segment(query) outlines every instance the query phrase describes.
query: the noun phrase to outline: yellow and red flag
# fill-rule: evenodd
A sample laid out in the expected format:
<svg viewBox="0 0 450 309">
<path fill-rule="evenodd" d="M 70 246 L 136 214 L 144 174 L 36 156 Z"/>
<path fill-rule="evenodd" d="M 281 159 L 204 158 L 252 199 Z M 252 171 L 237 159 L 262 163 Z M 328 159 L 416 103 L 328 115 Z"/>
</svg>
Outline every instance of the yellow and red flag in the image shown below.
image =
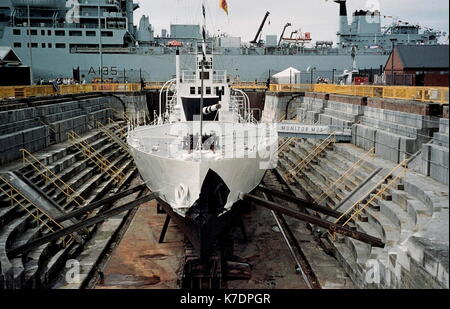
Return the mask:
<svg viewBox="0 0 450 309">
<path fill-rule="evenodd" d="M 219 0 L 220 6 L 220 8 L 224 10 L 228 16 L 228 5 L 226 0 Z"/>
</svg>

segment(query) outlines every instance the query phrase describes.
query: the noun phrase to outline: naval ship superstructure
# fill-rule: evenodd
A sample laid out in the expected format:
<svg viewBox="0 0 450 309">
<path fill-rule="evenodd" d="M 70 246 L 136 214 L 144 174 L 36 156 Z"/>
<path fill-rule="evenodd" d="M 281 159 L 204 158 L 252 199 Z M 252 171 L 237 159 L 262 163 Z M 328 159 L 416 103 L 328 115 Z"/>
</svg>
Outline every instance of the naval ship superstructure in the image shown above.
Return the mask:
<svg viewBox="0 0 450 309">
<path fill-rule="evenodd" d="M 171 64 L 176 49 L 180 49 L 184 58 L 194 67 L 196 43 L 201 36 L 200 25 L 171 25 L 170 34 L 165 30 L 157 36 L 148 16 L 142 16 L 138 26 L 133 25 L 134 13 L 140 7 L 132 0 L 2 0 L 0 4 L 0 46 L 11 46 L 24 64 L 32 67 L 34 80 L 71 77 L 74 69 L 78 68 L 86 81 L 101 78 L 122 82 L 137 82 L 142 78 L 146 80 L 160 81 L 172 78 L 175 73 Z M 337 43 L 316 40 L 315 46 L 306 47 L 304 37 L 289 35 L 278 40 L 277 36 L 267 36 L 265 41 L 260 39 L 256 44 L 242 42 L 240 37 L 209 36 L 213 43 L 217 66 L 242 80 L 266 80 L 270 73 L 292 66 L 304 71 L 313 65 L 317 71 L 342 71 L 352 66 L 351 52 L 356 46 L 357 52 L 357 63 L 360 68 L 377 69 L 384 65 L 391 49 L 391 39 L 396 39 L 398 44 L 437 44 L 440 34 L 430 30 L 420 31 L 419 26 L 395 24 L 383 31 L 380 11 L 371 12 L 362 10 L 354 12 L 352 24 L 348 23 L 346 0 L 336 0 L 340 8 L 340 27 L 337 33 Z"/>
<path fill-rule="evenodd" d="M 197 53 L 195 70 L 181 70 L 180 54 L 176 54 L 176 78 L 167 81 L 162 90 L 173 95 L 165 98 L 166 113 L 161 112 L 153 123 L 149 125 L 132 126 L 130 121 L 127 142 L 141 176 L 149 189 L 157 195 L 161 205 L 187 236 L 201 257 L 206 257 L 218 237 L 227 231 L 242 206 L 241 195 L 253 191 L 261 182 L 267 170 L 275 167 L 278 144 L 276 125 L 259 123 L 254 119 L 250 110 L 250 101 L 244 92 L 238 89 L 233 89 L 226 71 L 216 70 L 212 48 L 207 48 L 207 44 L 203 43 L 202 52 Z"/>
</svg>

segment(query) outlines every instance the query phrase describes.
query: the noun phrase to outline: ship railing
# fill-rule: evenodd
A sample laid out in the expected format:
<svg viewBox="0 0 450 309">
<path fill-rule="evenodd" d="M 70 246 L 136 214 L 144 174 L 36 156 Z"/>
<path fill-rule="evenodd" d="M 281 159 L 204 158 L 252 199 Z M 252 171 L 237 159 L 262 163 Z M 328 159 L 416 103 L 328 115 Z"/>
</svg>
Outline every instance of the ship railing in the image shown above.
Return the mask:
<svg viewBox="0 0 450 309">
<path fill-rule="evenodd" d="M 195 151 L 199 149 L 199 138 L 198 134 L 194 134 L 192 141 L 193 143 L 192 148 L 189 147 L 190 141 L 186 136 L 171 136 L 167 135 L 155 136 L 136 135 L 131 137 L 131 146 L 144 152 L 171 158 L 181 158 L 186 154 L 192 154 L 192 151 Z M 252 142 L 249 142 L 248 136 L 238 136 L 231 134 L 222 134 L 216 134 L 215 153 L 220 153 L 224 156 L 237 157 L 248 157 L 254 155 L 247 152 L 258 147 L 258 145 Z M 209 150 L 208 145 L 203 150 Z M 206 146 L 209 142 L 204 142 Z"/>
<path fill-rule="evenodd" d="M 52 28 L 71 29 L 94 29 L 98 30 L 99 26 L 97 22 L 90 24 L 65 23 L 43 22 L 45 23 L 31 23 L 31 27 L 34 28 Z M 28 28 L 28 26 L 25 22 L 24 24 L 14 23 L 13 26 L 15 27 Z M 87 16 L 85 15 L 81 15 L 83 16 L 74 16 L 74 18 L 78 17 L 82 18 Z M 108 29 L 103 26 L 102 29 Z M 94 15 L 97 16 L 97 14 Z"/>
<path fill-rule="evenodd" d="M 154 120 L 150 122 L 149 126 L 156 126 L 168 124 L 170 123 L 170 118 L 171 114 L 168 112 L 164 113 L 160 115 L 158 113 L 154 112 Z"/>
<path fill-rule="evenodd" d="M 245 115 L 244 116 L 239 113 L 237 113 L 237 114 L 239 118 L 239 122 L 242 123 L 254 124 L 258 124 L 258 122 L 254 116 L 250 113 L 248 113 Z"/>
<path fill-rule="evenodd" d="M 213 73 L 213 83 L 226 83 L 227 81 L 227 75 L 226 71 L 222 70 L 216 71 L 216 69 Z"/>
<path fill-rule="evenodd" d="M 184 83 L 195 83 L 197 80 L 197 74 L 195 70 L 184 70 L 182 73 L 182 79 Z"/>
</svg>

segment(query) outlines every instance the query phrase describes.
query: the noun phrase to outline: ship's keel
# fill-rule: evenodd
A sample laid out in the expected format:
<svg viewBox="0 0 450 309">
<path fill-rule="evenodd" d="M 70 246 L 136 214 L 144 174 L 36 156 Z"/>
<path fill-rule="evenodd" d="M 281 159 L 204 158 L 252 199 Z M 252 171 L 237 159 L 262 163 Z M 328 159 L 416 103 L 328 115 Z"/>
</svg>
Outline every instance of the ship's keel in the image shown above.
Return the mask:
<svg viewBox="0 0 450 309">
<path fill-rule="evenodd" d="M 185 270 L 182 285 L 186 288 L 193 286 L 197 288 L 205 284 L 209 284 L 211 288 L 220 288 L 221 277 L 228 273 L 238 275 L 242 272 L 242 277 L 249 277 L 250 265 L 243 265 L 232 262 L 233 256 L 233 241 L 231 235 L 231 229 L 236 226 L 241 229 L 244 239 L 246 239 L 245 229 L 240 216 L 246 204 L 242 201 L 235 203 L 230 210 L 224 212 L 227 199 L 230 191 L 218 174 L 210 169 L 203 184 L 199 199 L 191 208 L 185 217 L 175 212 L 170 205 L 159 199 L 160 206 L 168 214 L 161 233 L 160 242 L 162 242 L 170 221 L 173 220 L 190 242 L 192 249 L 188 249 L 185 262 Z"/>
</svg>

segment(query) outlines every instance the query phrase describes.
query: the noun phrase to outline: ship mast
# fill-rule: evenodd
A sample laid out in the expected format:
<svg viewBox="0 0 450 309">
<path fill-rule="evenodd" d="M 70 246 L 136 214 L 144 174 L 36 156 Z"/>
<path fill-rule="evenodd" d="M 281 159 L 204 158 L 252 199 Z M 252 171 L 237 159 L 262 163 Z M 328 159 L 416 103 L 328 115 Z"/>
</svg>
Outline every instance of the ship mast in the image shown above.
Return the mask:
<svg viewBox="0 0 450 309">
<path fill-rule="evenodd" d="M 31 26 L 30 7 L 30 0 L 28 0 L 27 3 L 27 20 L 28 26 L 29 44 L 29 50 L 30 68 L 30 84 L 33 85 L 33 78 L 34 80 L 33 71 L 33 58 L 32 45 L 31 30 Z"/>
<path fill-rule="evenodd" d="M 203 149 L 203 119 L 204 97 L 204 64 L 206 60 L 206 54 L 207 50 L 206 45 L 206 15 L 205 2 L 206 1 L 202 0 L 203 25 L 202 28 L 202 59 L 200 63 L 201 69 L 200 79 L 201 81 L 200 113 L 200 134 L 199 141 L 200 149 L 200 153 L 202 153 Z"/>
<path fill-rule="evenodd" d="M 100 69 L 100 79 L 101 79 L 100 83 L 103 83 L 103 62 L 102 39 L 102 32 L 101 13 L 100 0 L 98 0 L 98 17 L 99 35 L 99 51 Z"/>
</svg>

